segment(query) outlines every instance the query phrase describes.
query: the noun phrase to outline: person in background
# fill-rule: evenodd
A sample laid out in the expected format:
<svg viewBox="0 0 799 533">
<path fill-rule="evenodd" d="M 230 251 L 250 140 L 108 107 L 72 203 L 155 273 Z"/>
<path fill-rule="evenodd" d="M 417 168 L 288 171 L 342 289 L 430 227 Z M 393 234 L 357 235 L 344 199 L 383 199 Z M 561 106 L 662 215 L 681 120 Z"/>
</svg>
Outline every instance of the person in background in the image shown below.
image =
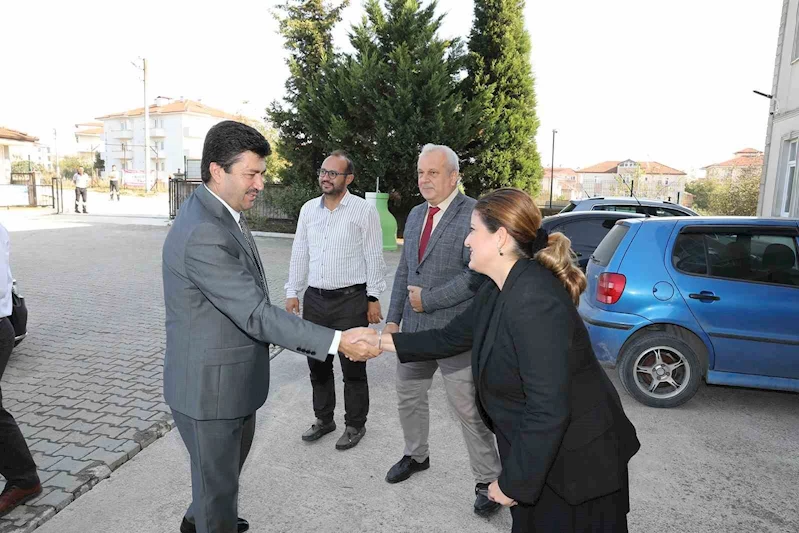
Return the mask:
<svg viewBox="0 0 799 533">
<path fill-rule="evenodd" d="M 113 202 L 114 196 L 115 191 L 116 193 L 116 198 L 118 202 L 120 199 L 119 195 L 120 179 L 120 172 L 116 169 L 116 165 L 112 165 L 112 168 L 109 174 L 110 194 L 110 198 Z"/>
<path fill-rule="evenodd" d="M 30 500 L 42 492 L 42 488 L 37 472 L 37 468 L 23 436 L 14 418 L 2 405 L 2 390 L 0 387 L 0 473 L 6 480 L 5 487 L 0 495 L 0 517 L 4 516 L 21 504 Z M 0 223 L 0 380 L 1 380 L 13 350 L 15 341 L 15 331 L 9 319 L 12 313 L 12 287 L 13 281 L 10 265 L 10 239 L 6 228 Z"/>
<path fill-rule="evenodd" d="M 90 177 L 84 173 L 84 168 L 80 166 L 72 178 L 75 185 L 75 213 L 79 213 L 79 203 L 82 198 L 83 206 L 82 204 L 84 214 L 88 213 L 87 208 L 87 190 L 89 183 Z"/>
</svg>

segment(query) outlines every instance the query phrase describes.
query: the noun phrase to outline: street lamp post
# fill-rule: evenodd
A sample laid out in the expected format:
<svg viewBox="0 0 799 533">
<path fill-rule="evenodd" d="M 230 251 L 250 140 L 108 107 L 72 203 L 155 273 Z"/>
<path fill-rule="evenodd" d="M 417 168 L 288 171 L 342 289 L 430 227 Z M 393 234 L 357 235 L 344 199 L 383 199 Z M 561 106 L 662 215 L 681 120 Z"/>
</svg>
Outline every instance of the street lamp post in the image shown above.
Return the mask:
<svg viewBox="0 0 799 533">
<path fill-rule="evenodd" d="M 56 176 L 60 178 L 60 174 L 57 144 L 57 132 L 56 128 L 53 129 L 54 139 L 55 148 L 56 166 Z"/>
<path fill-rule="evenodd" d="M 552 153 L 551 166 L 550 191 L 550 195 L 549 208 L 552 209 L 553 200 L 554 182 L 554 162 L 555 140 L 555 136 L 558 130 L 553 129 Z"/>
</svg>

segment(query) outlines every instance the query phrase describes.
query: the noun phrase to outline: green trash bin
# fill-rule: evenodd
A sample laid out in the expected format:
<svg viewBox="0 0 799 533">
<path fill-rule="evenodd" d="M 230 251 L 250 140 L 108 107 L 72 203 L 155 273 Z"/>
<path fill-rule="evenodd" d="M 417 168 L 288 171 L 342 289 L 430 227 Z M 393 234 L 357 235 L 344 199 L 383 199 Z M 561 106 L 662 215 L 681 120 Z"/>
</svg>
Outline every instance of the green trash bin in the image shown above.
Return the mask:
<svg viewBox="0 0 799 533">
<path fill-rule="evenodd" d="M 397 236 L 397 223 L 395 217 L 389 212 L 388 205 L 389 193 L 366 192 L 365 197 L 367 201 L 375 206 L 379 214 L 383 240 L 383 249 L 393 251 L 398 249 L 396 234 Z"/>
</svg>

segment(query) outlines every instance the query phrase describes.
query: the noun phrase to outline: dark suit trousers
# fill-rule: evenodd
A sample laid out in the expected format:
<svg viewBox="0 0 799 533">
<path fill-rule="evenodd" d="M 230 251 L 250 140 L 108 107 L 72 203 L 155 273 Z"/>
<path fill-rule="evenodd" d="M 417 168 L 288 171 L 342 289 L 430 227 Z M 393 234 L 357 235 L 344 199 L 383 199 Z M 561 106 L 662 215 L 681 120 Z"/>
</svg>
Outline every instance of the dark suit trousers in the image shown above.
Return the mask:
<svg viewBox="0 0 799 533">
<path fill-rule="evenodd" d="M 22 434 L 14 418 L 2 405 L 2 391 L 0 388 L 0 473 L 7 481 L 7 486 L 15 485 L 24 488 L 29 488 L 39 483 L 36 466 Z M 13 350 L 15 333 L 9 318 L 3 317 L 0 321 L 0 379 L 1 379 Z"/>
<path fill-rule="evenodd" d="M 252 444 L 255 428 L 255 413 L 244 418 L 225 420 L 196 420 L 176 411 L 172 410 L 173 417 L 180 434 L 188 450 L 191 462 L 192 502 L 186 513 L 186 518 L 195 524 L 197 533 L 235 533 L 237 529 L 239 476 Z"/>
<path fill-rule="evenodd" d="M 324 296 L 317 290 L 309 288 L 305 291 L 304 301 L 303 318 L 313 323 L 335 329 L 342 330 L 369 325 L 367 314 L 368 302 L 365 288 L 349 294 Z M 352 362 L 339 352 L 339 358 L 343 375 L 346 425 L 359 429 L 365 425 L 369 408 L 369 395 L 366 362 Z M 333 421 L 336 401 L 333 367 L 334 356 L 330 354 L 324 362 L 308 358 L 313 394 L 313 407 L 316 418 L 328 422 Z"/>
</svg>

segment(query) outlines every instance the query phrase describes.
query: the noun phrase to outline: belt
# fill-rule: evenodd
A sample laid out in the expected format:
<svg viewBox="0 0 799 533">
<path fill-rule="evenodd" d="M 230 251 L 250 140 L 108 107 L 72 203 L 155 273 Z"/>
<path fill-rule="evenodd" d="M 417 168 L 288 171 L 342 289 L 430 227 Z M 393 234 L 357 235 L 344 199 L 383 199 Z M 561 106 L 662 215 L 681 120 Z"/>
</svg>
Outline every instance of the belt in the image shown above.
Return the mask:
<svg viewBox="0 0 799 533">
<path fill-rule="evenodd" d="M 364 291 L 366 290 L 366 284 L 359 284 L 332 290 L 321 289 L 309 286 L 307 290 L 326 298 L 332 298 Z"/>
</svg>

